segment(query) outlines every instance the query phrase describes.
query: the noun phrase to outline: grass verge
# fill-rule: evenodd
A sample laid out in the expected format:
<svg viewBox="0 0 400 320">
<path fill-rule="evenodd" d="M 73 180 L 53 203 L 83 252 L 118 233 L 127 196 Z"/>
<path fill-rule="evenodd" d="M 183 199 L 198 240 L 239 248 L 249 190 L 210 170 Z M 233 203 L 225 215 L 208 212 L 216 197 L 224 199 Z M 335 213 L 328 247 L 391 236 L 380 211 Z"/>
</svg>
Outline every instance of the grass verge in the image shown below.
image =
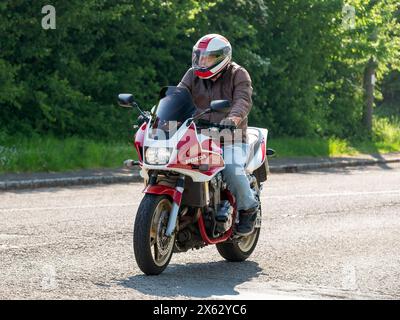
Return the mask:
<svg viewBox="0 0 400 320">
<path fill-rule="evenodd" d="M 135 159 L 136 153 L 134 150 L 133 144 L 117 142 L 103 142 L 73 137 L 61 140 L 53 137 L 17 138 L 3 136 L 0 141 L 0 173 L 39 172 L 46 172 L 69 171 L 82 169 L 113 168 L 121 167 L 124 160 L 130 158 Z"/>
<path fill-rule="evenodd" d="M 394 118 L 390 120 L 386 118 L 374 119 L 372 138 L 366 139 L 342 139 L 333 137 L 325 139 L 319 138 L 274 138 L 269 140 L 269 147 L 275 149 L 277 153 L 277 157 L 300 157 L 304 156 L 313 157 L 333 157 L 354 155 L 361 154 L 372 154 L 394 152 L 400 152 L 400 120 Z"/>
<path fill-rule="evenodd" d="M 110 168 L 120 168 L 123 161 L 130 158 L 137 159 L 133 144 L 126 142 L 103 142 L 73 137 L 61 140 L 53 137 L 44 137 L 24 138 L 10 137 L 0 133 L 0 173 L 41 172 L 58 172 L 85 169 Z M 275 149 L 278 157 L 327 157 L 356 155 L 362 153 L 383 153 L 400 151 L 400 120 L 381 118 L 374 121 L 373 137 L 367 140 L 348 140 L 331 137 L 327 139 L 317 138 L 273 138 L 269 139 L 268 147 Z"/>
</svg>

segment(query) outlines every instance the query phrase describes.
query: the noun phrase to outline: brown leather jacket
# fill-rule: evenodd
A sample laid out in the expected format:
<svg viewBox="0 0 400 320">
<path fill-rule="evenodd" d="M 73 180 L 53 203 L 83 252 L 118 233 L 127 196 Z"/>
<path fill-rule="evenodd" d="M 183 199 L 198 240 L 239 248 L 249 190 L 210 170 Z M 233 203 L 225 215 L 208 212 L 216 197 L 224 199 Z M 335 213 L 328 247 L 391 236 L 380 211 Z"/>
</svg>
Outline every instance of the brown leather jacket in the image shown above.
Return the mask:
<svg viewBox="0 0 400 320">
<path fill-rule="evenodd" d="M 223 71 L 223 73 L 215 82 L 208 79 L 201 79 L 194 74 L 193 68 L 189 69 L 184 76 L 178 86 L 187 88 L 191 93 L 195 104 L 199 113 L 209 107 L 211 100 L 229 100 L 231 104 L 231 110 L 228 115 L 216 112 L 204 115 L 202 118 L 212 122 L 219 123 L 224 117 L 234 116 L 242 118 L 241 123 L 237 127 L 242 130 L 242 141 L 246 142 L 247 117 L 252 107 L 252 85 L 250 75 L 244 68 L 233 62 Z"/>
</svg>

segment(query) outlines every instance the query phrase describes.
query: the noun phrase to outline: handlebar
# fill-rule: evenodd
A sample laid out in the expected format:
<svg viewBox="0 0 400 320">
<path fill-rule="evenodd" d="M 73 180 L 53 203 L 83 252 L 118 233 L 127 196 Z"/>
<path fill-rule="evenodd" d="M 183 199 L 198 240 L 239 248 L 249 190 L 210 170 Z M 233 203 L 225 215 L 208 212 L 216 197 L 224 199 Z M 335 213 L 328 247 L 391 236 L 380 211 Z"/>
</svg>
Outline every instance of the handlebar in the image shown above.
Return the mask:
<svg viewBox="0 0 400 320">
<path fill-rule="evenodd" d="M 234 125 L 223 125 L 219 123 L 216 123 L 208 121 L 204 119 L 192 119 L 196 124 L 198 128 L 205 128 L 207 129 L 216 128 L 220 130 L 229 129 L 227 130 L 234 131 L 238 127 Z M 150 121 L 151 117 L 150 113 L 146 112 L 143 113 L 145 114 L 140 114 L 137 119 L 137 124 L 139 127 L 145 122 L 146 122 Z"/>
<path fill-rule="evenodd" d="M 143 114 L 140 114 L 137 119 L 137 123 L 139 127 L 140 126 L 145 122 L 149 122 L 149 121 L 151 118 L 151 113 L 147 111 L 144 111 Z"/>
<path fill-rule="evenodd" d="M 237 129 L 237 127 L 233 125 L 222 125 L 218 123 L 214 123 L 203 119 L 199 119 L 195 120 L 200 127 L 203 125 L 204 127 L 209 128 L 217 128 L 221 130 L 227 129 L 233 131 L 236 129 Z"/>
</svg>

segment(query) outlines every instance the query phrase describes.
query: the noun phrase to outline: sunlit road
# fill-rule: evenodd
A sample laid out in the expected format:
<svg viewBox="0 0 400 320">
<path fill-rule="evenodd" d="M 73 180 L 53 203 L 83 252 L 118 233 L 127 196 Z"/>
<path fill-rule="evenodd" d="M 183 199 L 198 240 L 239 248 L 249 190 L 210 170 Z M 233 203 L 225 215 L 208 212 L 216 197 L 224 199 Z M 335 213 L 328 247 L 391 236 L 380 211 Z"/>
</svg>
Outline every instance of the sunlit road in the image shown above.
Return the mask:
<svg viewBox="0 0 400 320">
<path fill-rule="evenodd" d="M 186 297 L 200 299 L 400 299 L 400 164 L 387 166 L 318 171 L 298 174 L 279 174 L 271 175 L 262 193 L 264 212 L 262 232 L 258 246 L 249 260 L 243 263 L 226 263 L 214 247 L 174 255 L 170 265 L 161 276 L 147 277 L 140 272 L 133 258 L 132 231 L 136 210 L 141 199 L 142 184 L 128 184 L 21 191 L 0 193 L 0 299 L 178 299 Z"/>
</svg>

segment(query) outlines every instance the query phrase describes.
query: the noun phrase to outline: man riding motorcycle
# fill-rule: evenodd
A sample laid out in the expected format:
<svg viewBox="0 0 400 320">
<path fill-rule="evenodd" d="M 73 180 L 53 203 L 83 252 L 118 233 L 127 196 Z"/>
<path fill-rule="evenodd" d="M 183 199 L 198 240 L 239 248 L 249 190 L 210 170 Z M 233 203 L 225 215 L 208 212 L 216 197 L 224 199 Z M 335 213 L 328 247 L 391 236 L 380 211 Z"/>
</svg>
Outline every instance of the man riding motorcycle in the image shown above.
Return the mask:
<svg viewBox="0 0 400 320">
<path fill-rule="evenodd" d="M 208 34 L 199 39 L 193 48 L 192 66 L 186 73 L 177 87 L 186 87 L 191 93 L 194 102 L 200 113 L 208 108 L 212 100 L 228 100 L 231 104 L 231 109 L 228 115 L 221 113 L 211 113 L 203 115 L 203 119 L 213 122 L 219 122 L 224 125 L 235 125 L 242 134 L 240 138 L 224 145 L 224 154 L 225 168 L 222 173 L 230 191 L 234 194 L 238 205 L 239 217 L 239 223 L 236 228 L 237 234 L 245 236 L 253 233 L 258 204 L 251 188 L 245 172 L 245 162 L 249 147 L 246 134 L 247 124 L 247 118 L 252 106 L 252 90 L 251 79 L 248 73 L 244 68 L 232 61 L 232 49 L 228 40 L 223 36 L 216 34 Z"/>
</svg>

